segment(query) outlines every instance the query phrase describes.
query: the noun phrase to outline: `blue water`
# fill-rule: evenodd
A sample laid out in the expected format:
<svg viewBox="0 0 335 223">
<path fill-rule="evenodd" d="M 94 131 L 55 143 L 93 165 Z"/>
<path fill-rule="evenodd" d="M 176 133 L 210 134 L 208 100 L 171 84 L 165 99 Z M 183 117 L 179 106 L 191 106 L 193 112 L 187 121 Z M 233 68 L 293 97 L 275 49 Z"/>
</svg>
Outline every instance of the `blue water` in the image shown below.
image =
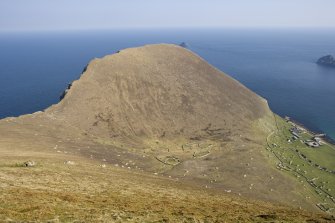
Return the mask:
<svg viewBox="0 0 335 223">
<path fill-rule="evenodd" d="M 223 29 L 219 30 L 209 29 L 196 30 L 168 29 L 164 30 L 124 30 L 102 31 L 52 32 L 22 32 L 0 33 L 0 118 L 11 116 L 16 116 L 44 109 L 57 102 L 61 93 L 68 83 L 78 78 L 85 65 L 94 57 L 100 57 L 115 52 L 120 49 L 154 43 L 174 43 L 187 42 L 190 48 L 212 64 L 241 82 L 251 89 L 267 99 L 272 110 L 283 116 L 288 115 L 312 130 L 326 133 L 335 141 L 335 69 L 317 66 L 314 62 L 321 56 L 335 53 L 335 30 L 251 30 Z"/>
</svg>

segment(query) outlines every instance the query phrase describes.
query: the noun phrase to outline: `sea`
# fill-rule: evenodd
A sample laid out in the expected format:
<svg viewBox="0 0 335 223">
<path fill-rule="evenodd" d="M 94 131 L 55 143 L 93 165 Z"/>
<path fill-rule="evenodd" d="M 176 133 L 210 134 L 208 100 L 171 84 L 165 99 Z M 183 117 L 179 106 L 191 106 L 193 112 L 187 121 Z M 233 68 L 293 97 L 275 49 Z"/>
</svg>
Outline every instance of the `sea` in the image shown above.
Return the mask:
<svg viewBox="0 0 335 223">
<path fill-rule="evenodd" d="M 79 78 L 82 71 L 89 61 L 95 58 L 114 53 L 121 49 L 140 46 L 145 44 L 164 43 L 178 44 L 185 42 L 188 48 L 198 54 L 210 63 L 268 100 L 270 108 L 276 113 L 282 116 L 288 116 L 315 132 L 326 133 L 329 139 L 335 140 L 335 68 L 319 66 L 315 63 L 319 57 L 330 54 L 335 55 L 335 29 L 283 29 L 251 29 L 197 28 L 141 29 L 132 29 L 59 31 L 0 31 L 0 118 L 17 116 L 42 110 L 58 102 L 62 92 L 70 82 Z"/>
</svg>

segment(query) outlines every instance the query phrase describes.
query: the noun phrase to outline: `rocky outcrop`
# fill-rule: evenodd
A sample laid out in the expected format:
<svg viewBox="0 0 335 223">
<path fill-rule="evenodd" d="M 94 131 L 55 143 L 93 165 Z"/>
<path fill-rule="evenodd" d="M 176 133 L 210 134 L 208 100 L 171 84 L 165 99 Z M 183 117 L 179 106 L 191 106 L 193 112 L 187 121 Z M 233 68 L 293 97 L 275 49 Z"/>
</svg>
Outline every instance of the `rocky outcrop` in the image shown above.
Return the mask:
<svg viewBox="0 0 335 223">
<path fill-rule="evenodd" d="M 70 89 L 72 85 L 72 83 L 69 83 L 67 87 L 62 93 L 62 95 L 61 93 L 59 100 L 60 98 L 60 101 L 64 98 Z"/>
<path fill-rule="evenodd" d="M 333 56 L 331 55 L 326 55 L 328 56 L 324 56 L 320 58 L 317 62 L 317 64 L 325 66 L 328 66 L 335 67 L 335 60 Z"/>
<path fill-rule="evenodd" d="M 24 162 L 23 166 L 24 165 L 26 167 L 34 167 L 36 164 L 36 162 L 34 161 L 29 160 L 29 161 Z"/>
<path fill-rule="evenodd" d="M 59 98 L 60 101 L 63 100 L 66 95 L 72 86 L 72 82 L 70 83 L 69 83 L 67 87 L 62 93 Z M 88 65 L 86 65 L 83 70 L 81 74 L 81 75 L 86 72 Z M 121 51 L 116 52 L 118 53 Z"/>
</svg>

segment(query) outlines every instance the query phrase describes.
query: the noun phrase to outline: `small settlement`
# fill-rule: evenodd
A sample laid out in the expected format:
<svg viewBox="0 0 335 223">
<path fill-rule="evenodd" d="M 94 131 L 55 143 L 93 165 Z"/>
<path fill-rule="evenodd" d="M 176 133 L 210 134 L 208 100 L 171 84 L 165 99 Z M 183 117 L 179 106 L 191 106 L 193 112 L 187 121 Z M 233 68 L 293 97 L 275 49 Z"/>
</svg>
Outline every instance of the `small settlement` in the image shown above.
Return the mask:
<svg viewBox="0 0 335 223">
<path fill-rule="evenodd" d="M 289 142 L 292 140 L 292 141 L 297 140 L 300 138 L 301 138 L 301 134 L 306 132 L 306 129 L 303 128 L 297 125 L 291 121 L 289 117 L 285 117 L 285 120 L 293 126 L 290 130 L 290 131 L 292 135 L 292 139 L 290 139 L 289 138 Z M 313 148 L 317 148 L 323 145 L 322 137 L 326 136 L 323 134 L 316 134 L 310 139 L 303 141 L 306 145 Z"/>
</svg>

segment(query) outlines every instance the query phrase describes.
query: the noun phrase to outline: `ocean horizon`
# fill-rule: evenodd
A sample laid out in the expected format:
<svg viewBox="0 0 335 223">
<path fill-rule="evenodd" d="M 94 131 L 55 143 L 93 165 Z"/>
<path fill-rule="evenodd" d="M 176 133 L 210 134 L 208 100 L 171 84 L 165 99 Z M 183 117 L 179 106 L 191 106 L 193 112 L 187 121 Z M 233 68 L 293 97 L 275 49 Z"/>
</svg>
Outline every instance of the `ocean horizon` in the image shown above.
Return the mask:
<svg viewBox="0 0 335 223">
<path fill-rule="evenodd" d="M 141 46 L 147 44 L 164 43 L 179 44 L 184 41 L 189 49 L 201 56 L 211 64 L 237 80 L 267 100 L 272 111 L 282 116 L 288 116 L 315 132 L 326 133 L 330 139 L 335 140 L 335 68 L 321 67 L 315 63 L 318 58 L 330 54 L 335 55 L 335 30 L 319 29 L 176 29 L 137 29 L 133 30 L 122 29 L 118 30 L 70 31 L 0 32 L 0 118 L 17 116 L 42 110 L 58 102 L 61 94 L 70 82 L 79 78 L 83 69 L 91 59 L 114 53 L 125 48 Z"/>
</svg>

